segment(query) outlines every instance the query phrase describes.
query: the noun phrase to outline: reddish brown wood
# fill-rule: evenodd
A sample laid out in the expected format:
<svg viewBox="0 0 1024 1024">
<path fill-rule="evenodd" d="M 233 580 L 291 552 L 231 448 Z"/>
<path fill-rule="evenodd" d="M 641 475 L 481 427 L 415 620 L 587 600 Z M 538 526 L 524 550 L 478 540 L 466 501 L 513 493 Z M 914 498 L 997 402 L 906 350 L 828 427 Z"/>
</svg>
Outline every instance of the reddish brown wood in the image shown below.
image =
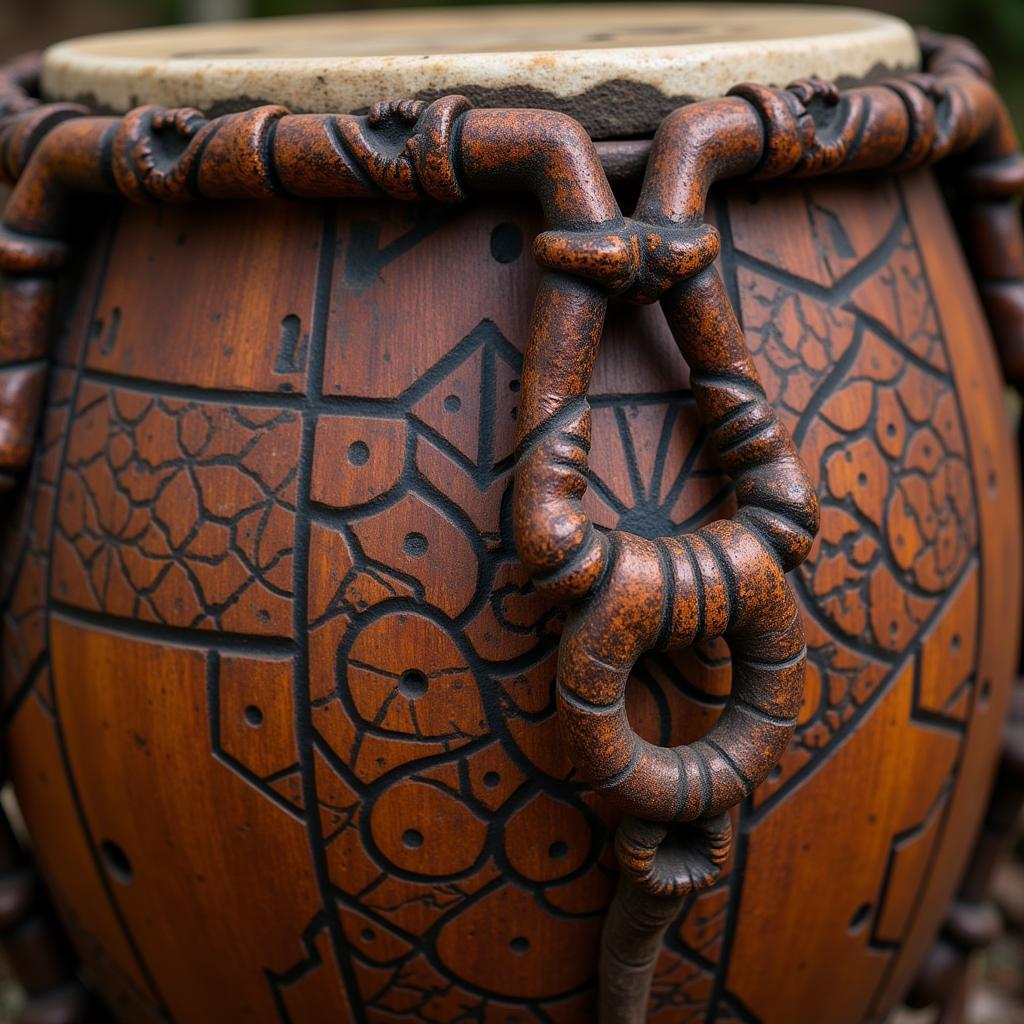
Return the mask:
<svg viewBox="0 0 1024 1024">
<path fill-rule="evenodd" d="M 719 234 L 703 222 L 708 189 L 721 178 L 902 170 L 966 153 L 981 197 L 1008 197 L 1019 183 L 1019 156 L 1000 100 L 959 45 L 934 52 L 929 73 L 841 94 L 817 81 L 780 90 L 744 85 L 727 98 L 680 109 L 658 131 L 635 216 L 623 218 L 593 143 L 573 120 L 545 111 L 471 111 L 464 99 L 378 104 L 367 117 L 298 115 L 270 106 L 209 121 L 197 112 L 141 108 L 120 119 L 62 115 L 29 146 L 17 141 L 45 110 L 14 98 L 0 140 L 21 175 L 4 214 L 5 392 L 2 461 L 11 478 L 28 462 L 43 385 L 52 279 L 66 257 L 60 240 L 76 191 L 119 193 L 133 200 L 383 197 L 457 202 L 474 192 L 524 190 L 539 198 L 547 225 L 533 247 L 542 275 L 516 405 L 516 486 L 511 516 L 519 556 L 539 593 L 572 606 L 561 644 L 557 702 L 568 752 L 585 780 L 629 814 L 617 846 L 624 879 L 605 934 L 604 1019 L 641 1020 L 663 933 L 687 897 L 730 871 L 726 812 L 770 776 L 803 716 L 807 621 L 784 574 L 809 557 L 815 588 L 833 570 L 810 550 L 818 524 L 817 488 L 770 393 L 773 355 L 752 360 L 718 268 Z M 93 614 L 305 644 L 291 608 L 299 586 L 326 621 L 308 636 L 311 712 L 292 705 L 291 646 L 265 650 L 289 665 L 232 670 L 225 652 L 152 648 L 61 613 L 49 625 L 60 707 L 84 701 L 70 682 L 84 653 L 118 688 L 96 691 L 60 729 L 64 756 L 77 765 L 79 818 L 128 844 L 103 839 L 96 865 L 127 891 L 108 898 L 167 963 L 185 965 L 197 941 L 238 952 L 237 963 L 155 980 L 135 947 L 112 953 L 118 985 L 137 1006 L 173 998 L 178 1015 L 255 1015 L 252 990 L 216 985 L 255 955 L 300 1012 L 320 998 L 342 1008 L 374 987 L 359 962 L 389 964 L 430 927 L 441 893 L 402 887 L 402 873 L 462 875 L 471 894 L 497 884 L 500 869 L 483 865 L 487 829 L 455 798 L 449 763 L 372 798 L 364 839 L 397 869 L 390 931 L 353 913 L 308 934 L 302 970 L 278 942 L 310 919 L 325 876 L 352 900 L 377 881 L 366 852 L 337 845 L 310 880 L 301 828 L 293 841 L 269 818 L 257 846 L 285 865 L 296 919 L 280 924 L 285 892 L 269 894 L 262 911 L 221 899 L 218 929 L 188 914 L 191 881 L 171 900 L 183 911 L 164 926 L 146 918 L 166 865 L 183 880 L 191 861 L 161 852 L 173 839 L 146 824 L 148 802 L 159 792 L 165 826 L 185 819 L 197 792 L 232 829 L 271 812 L 220 778 L 194 770 L 203 688 L 268 738 L 226 731 L 213 742 L 307 819 L 319 799 L 322 835 L 362 806 L 339 763 L 368 785 L 412 755 L 382 744 L 364 764 L 348 713 L 332 694 L 332 652 L 343 642 L 361 720 L 432 744 L 434 754 L 488 735 L 483 697 L 412 706 L 435 679 L 472 694 L 466 656 L 435 620 L 412 611 L 423 600 L 456 624 L 474 603 L 475 584 L 445 573 L 412 587 L 425 551 L 444 550 L 454 566 L 471 564 L 475 550 L 450 520 L 432 518 L 418 490 L 390 503 L 408 458 L 429 478 L 430 441 L 408 449 L 400 420 L 317 410 L 315 426 L 268 395 L 304 391 L 314 270 L 324 258 L 314 216 L 278 210 L 232 231 L 255 255 L 232 266 L 198 242 L 218 273 L 171 254 L 172 214 L 126 216 L 112 260 L 121 270 L 97 298 L 99 343 L 89 343 L 70 414 L 82 422 L 61 455 L 51 577 L 57 602 Z M 685 533 L 606 531 L 587 489 L 592 415 L 587 403 L 609 296 L 660 306 L 689 369 L 697 416 L 736 492 L 736 514 Z M 903 671 L 889 698 L 943 718 L 992 729 L 949 680 L 991 657 L 973 647 L 978 588 L 965 568 L 978 540 L 968 527 L 929 524 L 928 503 L 967 501 L 953 455 L 970 450 L 1009 489 L 998 415 L 978 415 L 965 442 L 934 406 L 949 464 L 923 490 L 909 480 L 885 512 L 900 569 L 914 578 L 913 597 L 894 597 L 872 572 L 871 628 L 884 649 L 911 642 L 934 596 L 956 583 L 955 607 L 922 645 L 920 680 Z M 596 893 L 573 892 L 557 933 L 544 926 L 528 940 L 514 930 L 536 916 L 522 890 L 503 885 L 430 940 L 437 959 L 478 991 L 542 1001 L 585 985 L 588 958 L 558 959 L 568 945 L 586 953 L 594 932 L 571 916 L 606 899 L 594 864 Z M 732 691 L 694 735 L 665 742 L 626 715 L 626 682 L 646 651 L 699 646 L 705 657 L 723 637 L 732 656 Z M 923 397 L 949 363 L 910 334 L 907 379 L 877 399 L 894 435 L 878 443 L 902 451 L 899 421 L 919 423 L 918 477 L 935 476 Z M 425 367 L 375 369 L 372 352 L 324 353 L 323 392 L 376 399 L 404 395 Z M 897 847 L 872 929 L 883 946 L 914 914 L 907 896 L 932 846 Z M 924 772 L 949 754 L 917 736 L 890 734 L 877 715 L 856 744 L 857 759 Z M 828 489 L 880 521 L 885 462 L 861 451 L 827 469 Z M 717 983 L 765 1013 L 792 1020 L 789 981 L 766 995 L 757 955 L 741 977 L 723 973 Z M 138 378 L 201 389 L 254 389 L 264 401 L 215 409 L 225 396 L 152 399 L 124 381 Z M 1020 330 L 1012 305 L 1020 275 L 998 280 L 1001 264 L 977 260 L 997 330 Z M 506 974 L 460 951 L 491 918 L 515 957 Z M 295 514 L 303 489 L 320 506 L 374 510 L 342 534 Z M 220 340 L 210 360 L 143 338 L 151 306 L 180 347 L 195 329 Z M 563 877 L 511 831 L 503 856 L 521 878 Z M 132 273 L 158 259 L 175 280 L 197 269 L 185 307 Z M 547 613 L 530 597 L 471 634 L 478 653 L 511 620 L 536 625 Z M 474 396 L 418 399 L 410 414 L 445 435 L 442 423 Z M 883 811 L 886 844 L 911 822 L 933 821 L 908 793 Z M 400 605 L 344 641 L 345 624 L 327 614 L 339 599 L 347 617 L 390 598 Z M 291 538 L 302 534 L 310 566 L 338 566 L 329 580 L 295 583 Z M 928 253 L 927 185 L 906 186 L 921 253 Z M 958 360 L 956 389 L 992 396 L 984 363 Z M 1004 249 L 1019 245 L 1019 233 L 1004 214 L 976 217 Z M 137 743 L 98 759 L 89 740 L 107 727 Z M 517 812 L 527 833 L 553 826 L 539 796 Z M 827 414 L 831 424 L 854 423 L 868 405 L 851 393 Z M 343 933 L 362 958 L 334 974 L 325 966 Z M 305 739 L 311 723 L 347 751 L 334 763 Z M 392 315 L 353 301 L 338 330 Z M 218 847 L 202 859 L 222 878 L 243 847 Z M 546 847 L 583 865 L 586 849 L 555 832 Z M 497 511 L 467 513 L 484 538 L 501 535 Z M 284 279 L 266 254 L 276 241 L 297 254 Z M 483 789 L 501 787 L 509 765 L 477 769 Z M 775 890 L 754 901 L 767 920 L 784 919 Z M 961 270 L 932 266 L 928 273 L 958 295 Z M 222 301 L 247 275 L 253 308 Z M 178 680 L 158 697 L 138 687 L 148 675 Z M 984 786 L 986 759 L 965 759 L 964 776 Z M 30 728 L 19 723 L 11 736 L 25 766 Z M 880 362 L 865 369 L 861 388 L 890 380 Z M 551 734 L 514 740 L 535 759 Z M 777 841 L 769 829 L 747 843 L 746 858 Z M 844 535 L 833 507 L 822 549 Z M 506 565 L 502 585 L 523 592 L 527 581 Z M 391 569 L 350 575 L 360 556 Z M 1016 575 L 1005 584 L 1005 611 L 1017 607 Z M 186 215 L 177 224 L 180 238 L 204 229 Z M 342 220 L 341 234 L 357 245 L 359 223 Z M 940 891 L 955 864 L 930 868 Z M 731 938 L 734 965 L 751 932 Z M 450 497 L 458 485 L 448 473 L 436 493 Z M 457 993 L 434 1016 L 455 1018 Z M 934 317 L 946 300 L 940 295 L 921 304 Z M 549 751 L 552 772 L 566 774 L 564 758 Z M 251 934 L 266 935 L 266 947 L 244 950 Z M 135 451 L 148 468 L 122 472 Z M 993 655 L 991 687 L 1006 675 Z M 132 779 L 129 798 L 110 779 Z M 447 821 L 456 845 L 435 833 Z M 192 770 L 187 793 L 174 785 Z"/>
<path fill-rule="evenodd" d="M 971 266 L 993 334 L 1005 380 L 1019 391 L 1024 387 L 1024 246 L 1017 198 L 1024 189 L 1024 166 L 1018 157 L 995 154 L 995 158 L 951 167 L 945 176 L 964 246 L 971 255 Z M 1021 682 L 1018 678 L 996 780 L 986 817 L 961 885 L 938 939 L 927 955 L 908 997 L 909 1005 L 921 1007 L 939 1003 L 943 1022 L 962 1021 L 972 953 L 993 943 L 1002 926 L 997 911 L 987 900 L 987 890 L 997 861 L 1014 826 L 1024 794 L 1021 787 L 1024 747 L 1021 725 Z M 921 33 L 923 50 L 936 62 L 948 67 L 960 63 L 991 79 L 991 68 L 970 44 Z"/>
<path fill-rule="evenodd" d="M 1008 722 L 999 768 L 986 817 L 957 896 L 949 910 L 940 935 L 923 964 L 908 997 L 909 1005 L 920 1008 L 938 1003 L 942 1009 L 942 1021 L 963 1021 L 965 992 L 973 954 L 990 946 L 1001 934 L 1003 923 L 998 910 L 988 899 L 988 892 L 997 863 L 1007 852 L 1007 842 L 1017 822 L 1024 797 L 1024 708 L 1018 683 L 1015 704 Z"/>
</svg>

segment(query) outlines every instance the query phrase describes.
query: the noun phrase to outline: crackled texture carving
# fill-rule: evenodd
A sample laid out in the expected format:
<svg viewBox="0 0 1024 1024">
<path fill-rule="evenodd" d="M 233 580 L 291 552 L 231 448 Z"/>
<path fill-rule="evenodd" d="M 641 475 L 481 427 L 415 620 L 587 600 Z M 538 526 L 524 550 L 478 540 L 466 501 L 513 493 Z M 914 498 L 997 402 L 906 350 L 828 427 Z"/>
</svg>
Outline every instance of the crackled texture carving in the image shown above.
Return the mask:
<svg viewBox="0 0 1024 1024">
<path fill-rule="evenodd" d="M 67 447 L 53 547 L 53 585 L 56 596 L 77 607 L 179 627 L 240 630 L 275 636 L 292 635 L 292 565 L 298 453 L 302 422 L 293 410 L 167 401 L 127 390 L 90 385 L 79 388 L 74 442 Z"/>
<path fill-rule="evenodd" d="M 345 296 L 373 290 L 381 269 L 442 229 L 445 216 L 429 208 L 410 226 L 341 220 L 349 257 L 339 284 L 331 281 L 335 226 L 321 237 L 301 213 L 235 228 L 238 245 L 283 231 L 318 277 L 314 310 L 276 309 L 279 337 L 253 336 L 241 354 L 211 291 L 173 316 L 179 341 L 199 331 L 212 340 L 210 366 L 169 353 L 159 367 L 129 302 L 97 301 L 92 336 L 50 385 L 71 435 L 47 425 L 59 468 L 41 458 L 6 622 L 37 624 L 7 657 L 12 701 L 59 719 L 76 650 L 118 665 L 129 694 L 150 674 L 179 678 L 161 713 L 102 693 L 57 732 L 64 757 L 81 760 L 90 730 L 132 722 L 175 721 L 176 739 L 152 739 L 160 759 L 179 749 L 285 862 L 308 841 L 315 878 L 294 886 L 288 920 L 255 931 L 279 1015 L 299 1015 L 320 1000 L 379 1019 L 513 1013 L 516 998 L 541 1020 L 585 1014 L 589 961 L 575 959 L 557 974 L 560 950 L 593 948 L 608 889 L 596 804 L 555 747 L 548 687 L 558 631 L 557 718 L 578 777 L 625 813 L 616 844 L 621 881 L 603 933 L 601 1016 L 611 1022 L 683 1014 L 753 1017 L 759 978 L 733 978 L 740 877 L 732 863 L 730 809 L 741 803 L 756 816 L 813 791 L 812 769 L 877 702 L 912 699 L 912 718 L 961 734 L 981 662 L 973 640 L 935 616 L 955 604 L 958 624 L 977 612 L 979 525 L 967 436 L 943 336 L 904 198 L 871 245 L 822 199 L 807 205 L 821 263 L 763 252 L 729 213 L 728 274 L 718 270 L 719 230 L 704 222 L 708 191 L 716 181 L 907 169 L 961 155 L 968 247 L 1002 349 L 1019 352 L 1021 278 L 1019 232 L 1009 200 L 1021 187 L 1021 164 L 1006 115 L 974 50 L 925 38 L 928 72 L 843 93 L 814 80 L 781 90 L 749 85 L 669 115 L 651 145 L 637 209 L 624 218 L 603 167 L 634 166 L 646 143 L 597 149 L 574 120 L 545 111 L 473 110 L 462 97 L 377 104 L 366 117 L 293 114 L 274 106 L 209 120 L 197 111 L 142 108 L 115 119 L 27 100 L 18 69 L 0 96 L 3 169 L 16 183 L 0 240 L 3 384 L 0 459 L 9 486 L 29 461 L 44 386 L 54 274 L 66 259 L 63 232 L 77 191 L 116 193 L 136 202 L 349 197 L 458 202 L 481 192 L 524 190 L 539 198 L 546 224 L 533 249 L 541 274 L 524 360 L 486 308 L 425 314 L 462 323 L 457 345 L 426 323 L 423 332 L 442 346 L 427 366 L 385 350 L 368 378 L 348 350 L 323 340 L 391 315 Z M 653 460 L 629 420 L 630 396 L 588 397 L 610 296 L 659 306 L 689 369 L 687 417 L 693 458 L 672 451 L 679 486 L 663 481 L 679 409 L 670 405 Z M 945 789 L 925 806 L 888 809 L 892 856 L 877 899 L 850 920 L 884 949 L 906 934 L 909 911 L 886 901 L 890 876 L 911 871 L 949 797 Z M 200 982 L 169 979 L 147 967 L 107 881 L 113 916 L 97 924 L 118 985 L 138 1005 L 194 997 Z M 701 726 L 682 737 L 627 716 L 626 680 L 648 672 L 654 702 L 679 698 L 671 677 L 684 655 L 700 680 Z M 163 857 L 155 837 L 110 817 L 100 774 L 69 788 L 81 820 L 129 829 L 141 877 Z M 523 249 L 514 222 L 490 226 L 493 261 L 513 264 Z M 80 850 L 84 870 L 124 876 L 119 845 Z M 590 435 L 610 415 L 625 456 L 618 469 Z M 484 931 L 503 953 L 490 964 L 461 957 L 465 942 Z M 134 215 L 118 231 L 143 248 L 160 229 Z M 425 556 L 442 550 L 459 573 L 424 573 Z M 221 991 L 223 1015 L 248 1013 L 243 993 Z M 734 514 L 706 523 L 730 492 L 717 473 L 730 477 Z M 953 742 L 921 753 L 953 769 Z M 50 685 L 45 633 L 55 637 L 56 693 Z M 249 885 L 288 886 L 239 865 Z M 17 736 L 22 751 L 45 725 L 34 719 Z M 928 634 L 910 669 L 895 656 Z M 701 471 L 711 495 L 681 497 Z M 181 930 L 233 942 L 196 920 Z M 307 956 L 297 963 L 287 939 L 301 932 Z M 175 246 L 203 229 L 183 218 Z M 23 580 L 48 576 L 45 600 Z M 169 635 L 188 636 L 187 646 L 153 647 Z M 216 764 L 195 745 L 208 729 Z M 749 830 L 741 830 L 743 857 L 757 855 Z M 548 601 L 570 606 L 564 628 Z M 530 850 L 544 834 L 548 858 Z"/>
</svg>

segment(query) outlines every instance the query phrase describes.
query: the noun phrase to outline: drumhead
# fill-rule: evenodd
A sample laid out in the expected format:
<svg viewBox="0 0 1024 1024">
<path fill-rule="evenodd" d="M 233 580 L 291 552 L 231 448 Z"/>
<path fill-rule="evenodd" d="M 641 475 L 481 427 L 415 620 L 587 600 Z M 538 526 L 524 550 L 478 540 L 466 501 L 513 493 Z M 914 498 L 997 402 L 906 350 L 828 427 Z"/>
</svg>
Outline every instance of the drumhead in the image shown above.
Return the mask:
<svg viewBox="0 0 1024 1024">
<path fill-rule="evenodd" d="M 50 47 L 44 58 L 43 89 L 47 98 L 80 100 L 108 112 L 122 112 L 142 103 L 196 107 L 213 114 L 273 101 L 303 112 L 359 112 L 382 98 L 429 98 L 460 92 L 480 106 L 539 107 L 562 110 L 580 119 L 597 138 L 650 132 L 668 111 L 689 100 L 718 96 L 742 80 L 781 85 L 810 74 L 848 84 L 916 67 L 920 56 L 909 25 L 888 15 L 850 8 L 783 5 L 622 3 L 617 5 L 487 7 L 359 12 L 196 25 L 83 37 Z"/>
</svg>

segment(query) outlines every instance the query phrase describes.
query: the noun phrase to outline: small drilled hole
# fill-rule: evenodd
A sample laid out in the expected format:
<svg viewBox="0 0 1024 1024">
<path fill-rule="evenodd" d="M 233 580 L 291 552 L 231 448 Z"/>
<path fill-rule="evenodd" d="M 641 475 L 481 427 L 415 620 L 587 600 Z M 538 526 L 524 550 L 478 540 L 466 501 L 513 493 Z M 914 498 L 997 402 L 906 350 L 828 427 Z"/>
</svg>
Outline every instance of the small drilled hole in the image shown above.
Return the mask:
<svg viewBox="0 0 1024 1024">
<path fill-rule="evenodd" d="M 520 936 L 512 939 L 509 944 L 510 950 L 517 955 L 523 955 L 529 950 L 530 944 L 527 938 Z"/>
<path fill-rule="evenodd" d="M 418 558 L 423 556 L 426 552 L 428 548 L 428 542 L 426 537 L 421 533 L 415 532 L 411 532 L 404 537 L 403 548 L 408 557 Z"/>
<path fill-rule="evenodd" d="M 369 928 L 364 928 L 361 932 L 361 937 L 364 942 L 370 942 L 374 940 L 375 934 L 373 930 Z"/>
<path fill-rule="evenodd" d="M 407 829 L 402 836 L 402 841 L 403 845 L 410 849 L 417 849 L 423 846 L 424 840 L 422 833 L 414 829 Z"/>
<path fill-rule="evenodd" d="M 368 462 L 370 453 L 368 445 L 362 441 L 356 441 L 349 445 L 347 454 L 348 460 L 353 466 L 363 466 Z"/>
<path fill-rule="evenodd" d="M 109 874 L 120 883 L 126 885 L 132 881 L 133 875 L 133 869 L 130 861 L 122 848 L 116 843 L 111 840 L 103 840 L 100 845 L 101 853 Z"/>
<path fill-rule="evenodd" d="M 521 255 L 524 245 L 523 234 L 517 225 L 510 223 L 500 223 L 491 231 L 490 246 L 492 256 L 497 262 L 505 264 L 513 262 Z"/>
<path fill-rule="evenodd" d="M 500 776 L 497 772 L 489 771 L 483 777 L 483 783 L 488 788 L 494 788 L 498 786 L 500 782 Z"/>
<path fill-rule="evenodd" d="M 399 679 L 399 691 L 405 696 L 414 700 L 424 696 L 427 692 L 429 683 L 426 675 L 421 671 L 413 669 L 403 672 Z"/>
<path fill-rule="evenodd" d="M 552 859 L 557 860 L 563 859 L 568 855 L 569 849 L 568 844 L 560 840 L 552 843 L 549 847 L 549 855 Z"/>
<path fill-rule="evenodd" d="M 250 704 L 245 707 L 243 714 L 247 724 L 253 727 L 258 727 L 263 723 L 264 717 L 262 710 L 256 705 Z"/>
<path fill-rule="evenodd" d="M 443 406 L 447 413 L 457 413 L 461 408 L 461 400 L 457 395 L 451 394 L 444 399 Z"/>
</svg>

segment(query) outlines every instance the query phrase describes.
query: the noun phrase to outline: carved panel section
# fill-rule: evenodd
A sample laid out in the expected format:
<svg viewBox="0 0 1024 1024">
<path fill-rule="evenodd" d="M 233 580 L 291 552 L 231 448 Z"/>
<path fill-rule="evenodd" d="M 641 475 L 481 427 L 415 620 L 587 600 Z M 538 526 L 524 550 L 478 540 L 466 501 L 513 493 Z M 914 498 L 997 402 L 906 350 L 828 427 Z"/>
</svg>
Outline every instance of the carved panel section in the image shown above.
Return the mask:
<svg viewBox="0 0 1024 1024">
<path fill-rule="evenodd" d="M 18 494 L 11 514 L 12 527 L 5 532 L 0 571 L 0 592 L 3 596 L 3 704 L 8 709 L 32 689 L 48 708 L 52 706 L 51 687 L 46 635 L 47 611 L 47 582 L 58 476 L 74 389 L 74 375 L 65 369 L 55 369 L 52 374 L 42 432 L 29 485 Z"/>
<path fill-rule="evenodd" d="M 770 398 L 796 439 L 820 495 L 821 531 L 795 581 L 805 609 L 809 655 L 805 700 L 796 735 L 778 771 L 759 789 L 754 801 L 763 802 L 816 762 L 834 741 L 852 730 L 862 710 L 889 681 L 900 655 L 914 647 L 950 591 L 963 579 L 978 542 L 977 512 L 967 440 L 946 345 L 899 184 L 882 179 L 853 190 L 837 182 L 745 188 L 729 201 L 729 218 L 735 244 L 735 280 L 745 332 Z M 770 218 L 785 212 L 786 230 L 770 231 Z"/>
<path fill-rule="evenodd" d="M 791 1021 L 806 1004 L 808 988 L 816 987 L 824 1019 L 840 1012 L 849 1021 L 864 1018 L 875 990 L 884 978 L 900 935 L 893 934 L 893 923 L 901 917 L 886 900 L 905 898 L 896 888 L 900 881 L 914 885 L 914 879 L 890 874 L 900 863 L 892 854 L 917 830 L 934 844 L 935 832 L 927 827 L 947 798 L 960 746 L 960 735 L 914 721 L 915 657 L 909 658 L 869 716 L 854 743 L 843 744 L 781 807 L 751 827 L 746 854 L 747 869 L 728 971 L 729 984 L 747 1006 L 761 1007 L 766 1021 Z M 751 944 L 762 950 L 763 937 L 742 909 L 745 900 L 774 922 L 787 937 L 786 958 L 791 969 L 782 971 L 764 955 L 753 956 Z M 828 995 L 822 994 L 812 964 L 830 963 Z M 887 782 L 893 775 L 914 776 L 918 785 L 895 787 Z M 812 902 L 814 914 L 799 911 L 792 897 L 795 892 Z M 770 866 L 787 864 L 784 884 Z M 836 864 L 856 864 L 858 870 L 837 874 Z M 833 798 L 838 786 L 846 794 L 840 803 Z M 931 850 L 923 845 L 917 854 L 925 858 Z"/>
<path fill-rule="evenodd" d="M 79 390 L 61 486 L 54 551 L 53 597 L 75 607 L 175 626 L 279 636 L 291 635 L 292 557 L 300 418 L 293 412 L 275 407 L 216 404 L 174 399 L 85 381 Z"/>
<path fill-rule="evenodd" d="M 261 293 L 229 359 L 226 328 L 192 310 L 169 312 L 166 344 L 136 333 L 131 363 L 117 345 L 98 358 L 116 316 L 107 296 L 69 422 L 73 374 L 58 377 L 48 437 L 69 436 L 65 465 L 47 448 L 36 498 L 56 515 L 51 600 L 58 605 L 68 746 L 100 842 L 108 826 L 141 879 L 171 856 L 179 874 L 145 876 L 152 901 L 171 908 L 162 923 L 147 919 L 139 892 L 107 878 L 146 950 L 173 951 L 178 935 L 208 932 L 234 956 L 260 931 L 252 961 L 233 961 L 263 1002 L 223 1011 L 301 1020 L 363 1007 L 367 1020 L 579 1021 L 593 1019 L 595 946 L 614 883 L 608 808 L 575 779 L 555 721 L 552 694 L 560 619 L 534 592 L 512 549 L 509 492 L 521 351 L 536 276 L 529 255 L 530 213 L 482 203 L 453 211 L 343 206 L 333 274 L 321 267 L 324 378 L 305 396 L 297 360 L 311 315 L 273 304 L 275 295 L 313 295 L 318 244 L 275 234 L 303 278 Z M 795 856 L 794 876 L 826 891 L 794 837 L 816 849 L 820 832 L 869 867 L 857 885 L 823 899 L 815 945 L 859 957 L 861 977 L 882 978 L 917 916 L 905 880 L 926 871 L 940 846 L 963 727 L 977 717 L 974 622 L 990 581 L 979 577 L 972 468 L 941 327 L 928 311 L 914 238 L 894 187 L 883 181 L 867 200 L 851 185 L 788 191 L 784 233 L 775 202 L 731 196 L 723 265 L 771 396 L 808 458 L 826 508 L 826 529 L 799 581 L 811 655 L 797 738 L 782 764 L 737 816 L 740 857 L 669 927 L 652 997 L 652 1020 L 754 1020 L 764 991 L 765 936 L 742 931 L 747 909 L 767 899 L 778 919 L 803 928 L 800 905 L 781 901 L 777 865 Z M 658 309 L 613 306 L 595 377 L 591 510 L 600 526 L 670 534 L 732 511 L 732 497 L 697 425 L 687 374 Z M 653 743 L 689 743 L 711 727 L 731 688 L 728 648 L 720 643 L 642 659 L 629 685 L 630 724 Z M 48 545 L 42 533 L 9 548 L 16 582 L 7 615 L 28 640 L 44 592 L 28 561 Z M 915 801 L 874 807 L 859 766 L 876 755 L 887 771 L 913 774 Z M 163 214 L 184 229 L 204 267 L 222 243 L 204 228 L 205 209 Z M 129 286 L 152 272 L 123 258 L 121 327 L 152 317 Z M 199 1004 L 198 981 L 178 977 L 162 994 L 184 1018 Z M 136 821 L 108 819 L 111 780 L 127 774 Z M 241 887 L 216 889 L 226 921 L 199 920 L 212 877 L 194 858 Z M 259 290 L 238 267 L 217 301 L 233 309 Z M 38 646 L 8 649 L 12 693 L 37 659 Z M 129 220 L 122 228 L 141 253 L 164 224 Z M 287 870 L 268 871 L 246 828 L 281 854 Z M 287 359 L 279 363 L 282 318 L 302 320 Z M 118 681 L 112 746 L 99 717 Z M 188 279 L 208 316 L 216 290 Z M 189 806 L 163 786 L 190 779 Z M 821 823 L 820 805 L 860 816 Z M 84 650 L 103 667 L 80 683 Z M 191 337 L 210 360 L 179 357 Z M 296 584 L 308 627 L 294 631 Z M 41 684 L 23 707 L 45 715 Z M 910 282 L 906 297 L 894 301 L 893 274 Z M 271 210 L 265 232 L 287 230 Z M 456 279 L 459 299 L 438 300 Z M 236 852 L 221 866 L 214 846 Z"/>
<path fill-rule="evenodd" d="M 86 365 L 91 369 L 166 383 L 267 392 L 304 393 L 315 284 L 320 256 L 322 212 L 315 204 L 282 202 L 261 206 L 258 217 L 242 204 L 210 204 L 198 216 L 190 209 L 172 206 L 126 206 L 95 311 L 102 328 L 91 338 Z M 240 278 L 247 282 L 243 298 L 233 288 Z"/>
<path fill-rule="evenodd" d="M 54 669 L 69 763 L 80 790 L 83 809 L 112 885 L 113 897 L 149 963 L 158 968 L 168 1012 L 177 1020 L 280 1020 L 266 973 L 284 974 L 302 952 L 302 932 L 322 907 L 311 867 L 306 829 L 300 814 L 268 799 L 248 778 L 291 758 L 287 702 L 281 706 L 278 681 L 291 675 L 287 662 L 139 639 L 107 630 L 96 630 L 54 614 L 52 632 Z M 220 694 L 219 745 L 242 757 L 218 758 L 209 694 Z M 251 729 L 256 739 L 239 740 L 238 732 Z M 241 702 L 241 722 L 229 713 Z M 92 667 L 85 675 L 77 669 L 84 662 Z M 238 770 L 243 758 L 249 771 Z"/>
</svg>

